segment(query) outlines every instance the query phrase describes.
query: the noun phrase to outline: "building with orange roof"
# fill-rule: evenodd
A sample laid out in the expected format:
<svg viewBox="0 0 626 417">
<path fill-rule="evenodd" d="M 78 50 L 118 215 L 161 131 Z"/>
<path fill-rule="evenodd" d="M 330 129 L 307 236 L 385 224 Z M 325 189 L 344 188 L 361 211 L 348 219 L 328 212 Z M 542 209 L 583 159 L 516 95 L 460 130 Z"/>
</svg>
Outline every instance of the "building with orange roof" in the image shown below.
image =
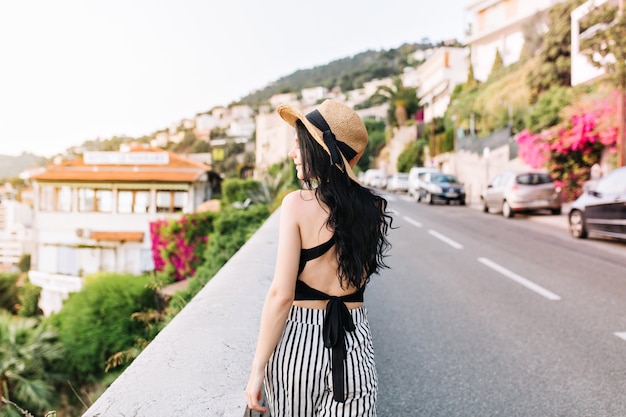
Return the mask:
<svg viewBox="0 0 626 417">
<path fill-rule="evenodd" d="M 176 218 L 186 213 L 194 213 L 201 204 L 211 199 L 219 187 L 220 179 L 208 165 L 156 148 L 137 147 L 118 152 L 86 152 L 81 159 L 60 161 L 31 176 L 34 192 L 35 245 L 29 276 L 31 282 L 42 287 L 40 306 L 45 314 L 58 311 L 69 292 L 81 290 L 84 275 L 100 272 L 140 274 L 154 270 L 151 252 L 150 222 L 166 218 Z"/>
</svg>

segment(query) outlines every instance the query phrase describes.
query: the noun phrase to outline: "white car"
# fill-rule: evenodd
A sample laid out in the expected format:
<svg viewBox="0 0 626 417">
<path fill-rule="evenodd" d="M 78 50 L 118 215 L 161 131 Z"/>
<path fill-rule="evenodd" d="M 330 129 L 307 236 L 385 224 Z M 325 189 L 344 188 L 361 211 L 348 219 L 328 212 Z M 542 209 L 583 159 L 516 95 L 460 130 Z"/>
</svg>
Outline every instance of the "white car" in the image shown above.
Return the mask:
<svg viewBox="0 0 626 417">
<path fill-rule="evenodd" d="M 363 183 L 366 186 L 377 188 L 379 188 L 382 186 L 384 175 L 383 171 L 379 169 L 368 169 L 365 173 Z"/>
<path fill-rule="evenodd" d="M 409 173 L 395 173 L 389 178 L 386 189 L 393 192 L 407 192 L 408 188 L 408 183 Z"/>
<path fill-rule="evenodd" d="M 412 167 L 409 172 L 408 177 L 407 191 L 410 197 L 412 197 L 415 201 L 419 201 L 420 197 L 419 191 L 420 189 L 420 176 L 427 172 L 440 172 L 438 168 L 432 167 Z"/>
</svg>

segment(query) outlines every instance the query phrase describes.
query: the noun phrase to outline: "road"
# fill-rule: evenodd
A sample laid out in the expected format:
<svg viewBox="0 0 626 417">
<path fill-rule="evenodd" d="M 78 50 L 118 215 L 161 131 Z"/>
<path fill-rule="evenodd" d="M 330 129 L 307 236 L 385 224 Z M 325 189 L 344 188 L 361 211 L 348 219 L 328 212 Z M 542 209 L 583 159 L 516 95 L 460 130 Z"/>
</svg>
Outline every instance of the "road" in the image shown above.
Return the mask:
<svg viewBox="0 0 626 417">
<path fill-rule="evenodd" d="M 519 216 L 509 220 L 471 207 L 419 204 L 399 195 L 389 195 L 396 228 L 389 234 L 393 247 L 388 262 L 391 267 L 373 278 L 366 292 L 366 303 L 372 328 L 380 384 L 378 414 L 383 417 L 424 416 L 576 417 L 626 416 L 626 243 L 597 240 L 575 240 L 566 232 L 563 215 L 549 220 L 540 216 Z"/>
</svg>

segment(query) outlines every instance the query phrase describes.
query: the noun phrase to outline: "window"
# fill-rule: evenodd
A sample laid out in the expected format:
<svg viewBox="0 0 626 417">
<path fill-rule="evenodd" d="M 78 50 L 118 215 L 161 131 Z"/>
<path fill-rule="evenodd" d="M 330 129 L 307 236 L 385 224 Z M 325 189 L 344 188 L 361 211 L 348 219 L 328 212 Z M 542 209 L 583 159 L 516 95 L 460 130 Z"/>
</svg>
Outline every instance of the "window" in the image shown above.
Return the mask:
<svg viewBox="0 0 626 417">
<path fill-rule="evenodd" d="M 550 176 L 546 174 L 540 174 L 534 173 L 532 174 L 525 174 L 517 176 L 517 183 L 523 185 L 533 185 L 548 184 L 553 182 Z"/>
<path fill-rule="evenodd" d="M 71 212 L 72 208 L 72 189 L 68 186 L 62 186 L 58 187 L 52 186 L 42 186 L 40 190 L 39 209 L 41 211 L 46 211 Z"/>
<path fill-rule="evenodd" d="M 72 212 L 72 191 L 71 187 L 67 186 L 62 186 L 56 189 L 56 211 L 63 212 Z"/>
<path fill-rule="evenodd" d="M 620 168 L 620 169 L 613 171 L 599 181 L 595 191 L 601 194 L 609 194 L 609 195 L 622 193 L 626 192 L 626 168 Z"/>
<path fill-rule="evenodd" d="M 156 211 L 161 213 L 165 212 L 170 213 L 176 212 L 180 212 L 184 211 L 186 204 L 188 193 L 183 191 L 176 191 L 162 190 L 156 192 Z"/>
<path fill-rule="evenodd" d="M 66 275 L 79 276 L 79 256 L 78 249 L 69 247 L 59 246 L 57 249 L 57 258 L 56 256 L 57 263 L 56 267 L 57 269 L 57 273 Z"/>
<path fill-rule="evenodd" d="M 112 212 L 112 190 L 96 189 L 89 189 L 83 188 L 78 190 L 78 209 L 82 212 Z"/>
<path fill-rule="evenodd" d="M 54 211 L 55 205 L 55 188 L 51 186 L 42 186 L 40 190 L 39 209 L 41 211 Z"/>
<path fill-rule="evenodd" d="M 117 212 L 122 214 L 135 213 L 147 213 L 149 208 L 150 194 L 148 190 L 122 190 L 118 192 L 117 205 Z"/>
</svg>

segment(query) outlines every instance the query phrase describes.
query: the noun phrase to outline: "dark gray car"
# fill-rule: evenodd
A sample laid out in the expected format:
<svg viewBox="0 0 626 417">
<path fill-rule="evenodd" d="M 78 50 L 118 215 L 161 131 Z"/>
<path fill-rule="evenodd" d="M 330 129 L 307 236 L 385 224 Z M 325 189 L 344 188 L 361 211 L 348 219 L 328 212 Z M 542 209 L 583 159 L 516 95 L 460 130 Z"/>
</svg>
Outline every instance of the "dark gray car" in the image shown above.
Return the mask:
<svg viewBox="0 0 626 417">
<path fill-rule="evenodd" d="M 586 238 L 591 233 L 613 238 L 626 239 L 626 167 L 621 167 L 609 173 L 584 193 L 572 204 L 572 208 L 568 216 L 570 234 L 577 238 Z"/>
<path fill-rule="evenodd" d="M 448 204 L 452 202 L 456 202 L 461 205 L 466 205 L 466 193 L 464 185 L 453 175 L 437 172 L 425 172 L 419 176 L 420 180 L 419 185 L 419 194 L 418 201 L 423 201 L 433 205 L 435 201 L 440 200 Z"/>
</svg>

